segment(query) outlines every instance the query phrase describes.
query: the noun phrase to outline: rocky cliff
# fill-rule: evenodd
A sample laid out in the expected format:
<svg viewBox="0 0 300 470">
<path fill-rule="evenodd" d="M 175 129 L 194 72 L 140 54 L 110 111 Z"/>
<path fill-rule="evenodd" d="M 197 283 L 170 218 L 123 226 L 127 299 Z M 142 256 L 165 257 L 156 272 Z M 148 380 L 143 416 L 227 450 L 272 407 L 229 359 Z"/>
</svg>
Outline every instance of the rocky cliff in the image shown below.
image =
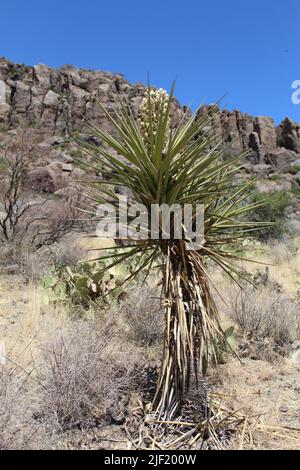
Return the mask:
<svg viewBox="0 0 300 470">
<path fill-rule="evenodd" d="M 144 85 L 138 83 L 134 85 L 128 83 L 122 75 L 108 72 L 81 70 L 68 65 L 58 69 L 52 69 L 45 65 L 41 64 L 32 67 L 13 63 L 0 57 L 0 123 L 4 129 L 17 127 L 22 120 L 31 126 L 37 126 L 43 134 L 49 136 L 53 135 L 62 136 L 71 134 L 81 128 L 83 116 L 97 121 L 103 125 L 108 125 L 105 116 L 97 104 L 97 99 L 109 109 L 113 108 L 116 92 L 127 99 L 136 113 L 145 89 Z M 236 153 L 249 148 L 252 152 L 254 163 L 269 163 L 274 160 L 278 153 L 279 157 L 285 149 L 300 154 L 300 125 L 287 118 L 277 127 L 271 117 L 254 117 L 236 110 L 231 112 L 224 109 L 218 117 L 218 130 L 226 142 L 232 142 L 232 151 Z M 173 120 L 179 119 L 181 114 L 181 108 L 178 102 L 174 99 L 173 114 Z"/>
<path fill-rule="evenodd" d="M 36 174 L 31 177 L 33 189 L 43 188 L 48 191 L 57 190 L 57 184 L 53 183 L 53 173 L 64 172 L 64 177 L 57 178 L 61 186 L 73 170 L 72 150 L 63 146 L 69 136 L 82 131 L 82 120 L 83 116 L 93 120 L 109 129 L 109 124 L 97 101 L 103 103 L 108 110 L 113 110 L 116 94 L 127 100 L 137 116 L 140 102 L 145 91 L 145 85 L 138 83 L 132 86 L 121 74 L 79 69 L 68 65 L 56 70 L 42 64 L 31 66 L 15 64 L 4 58 L 0 58 L 0 126 L 2 130 L 0 134 L 0 143 L 9 135 L 13 135 L 15 129 L 23 123 L 39 135 L 38 149 L 44 161 L 43 165 L 53 165 L 45 171 L 52 174 L 45 187 L 44 176 L 38 180 Z M 300 125 L 287 118 L 277 127 L 272 118 L 263 116 L 254 117 L 236 110 L 232 111 L 224 110 L 212 117 L 217 138 L 222 137 L 226 143 L 231 143 L 230 154 L 237 154 L 245 150 L 250 150 L 248 159 L 245 163 L 243 171 L 247 174 L 258 173 L 262 178 L 262 187 L 268 190 L 273 187 L 289 191 L 295 185 L 300 188 Z M 173 124 L 179 121 L 184 108 L 174 98 L 172 113 Z M 41 158 L 35 159 L 41 166 Z"/>
<path fill-rule="evenodd" d="M 77 69 L 71 66 L 65 66 L 59 69 L 52 69 L 42 64 L 31 67 L 12 63 L 4 59 L 0 59 L 0 120 L 2 127 L 6 129 L 16 127 L 22 121 L 31 126 L 36 126 L 44 135 L 49 136 L 53 135 L 62 136 L 70 135 L 82 127 L 82 116 L 94 120 L 106 126 L 107 122 L 105 115 L 97 103 L 97 99 L 109 109 L 113 107 L 116 94 L 126 98 L 135 112 L 137 110 L 145 89 L 142 84 L 130 85 L 122 75 L 115 75 L 109 72 L 92 71 Z M 179 103 L 174 100 L 173 115 L 179 117 L 181 111 Z"/>
</svg>

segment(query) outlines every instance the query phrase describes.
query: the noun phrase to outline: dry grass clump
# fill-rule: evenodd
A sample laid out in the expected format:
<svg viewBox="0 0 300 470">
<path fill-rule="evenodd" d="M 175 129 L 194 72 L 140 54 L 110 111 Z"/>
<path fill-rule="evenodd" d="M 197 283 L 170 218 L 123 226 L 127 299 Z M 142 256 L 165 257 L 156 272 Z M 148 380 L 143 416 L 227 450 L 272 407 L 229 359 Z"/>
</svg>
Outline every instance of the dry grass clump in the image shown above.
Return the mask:
<svg viewBox="0 0 300 470">
<path fill-rule="evenodd" d="M 163 311 L 161 301 L 158 296 L 159 292 L 159 288 L 152 288 L 148 286 L 132 288 L 129 293 L 120 304 L 118 309 L 125 323 L 126 333 L 127 339 L 142 346 L 150 346 L 162 343 L 163 337 L 163 330 L 164 322 Z"/>
<path fill-rule="evenodd" d="M 276 240 L 271 240 L 268 245 L 269 253 L 271 262 L 277 265 L 289 264 L 294 261 L 296 257 L 300 254 L 299 251 L 299 239 L 288 239 L 284 242 Z"/>
<path fill-rule="evenodd" d="M 300 287 L 299 283 L 300 275 L 300 237 L 296 237 L 292 239 L 287 237 L 284 241 L 269 241 L 267 245 L 260 245 L 256 253 L 254 254 L 252 249 L 245 253 L 245 258 L 255 259 L 256 261 L 268 264 L 270 278 L 281 285 L 283 290 L 287 292 L 296 293 Z M 244 261 L 241 264 L 241 269 L 245 269 L 249 273 L 257 272 L 258 264 Z"/>
<path fill-rule="evenodd" d="M 22 287 L 24 296 L 26 292 L 26 303 L 19 302 L 5 310 L 6 316 L 1 316 L 0 331 L 4 334 L 7 362 L 1 369 L 0 378 L 0 448 L 38 448 L 59 447 L 67 431 L 71 433 L 77 429 L 86 430 L 113 423 L 122 423 L 125 419 L 129 397 L 133 391 L 139 393 L 138 377 L 144 375 L 147 362 L 144 358 L 142 348 L 137 344 L 130 343 L 127 338 L 123 320 L 120 320 L 120 312 L 97 313 L 97 317 L 91 321 L 85 317 L 76 320 L 65 305 L 47 306 L 42 305 L 40 290 L 28 285 Z"/>
<path fill-rule="evenodd" d="M 39 380 L 43 385 L 43 391 L 41 395 L 40 420 L 53 432 L 59 432 L 74 428 L 86 429 L 111 421 L 111 409 L 117 405 L 121 399 L 125 398 L 134 387 L 134 380 L 137 355 L 127 353 L 122 344 L 116 345 L 116 330 L 113 325 L 108 323 L 103 328 L 93 322 L 78 320 L 72 324 L 71 328 L 57 337 L 43 349 L 43 355 L 44 361 L 42 370 L 39 374 Z M 115 356 L 122 353 L 122 361 L 118 361 Z"/>
<path fill-rule="evenodd" d="M 268 286 L 255 289 L 250 285 L 241 290 L 233 287 L 229 293 L 229 315 L 240 327 L 243 331 L 247 333 L 249 339 L 255 340 L 258 356 L 266 358 L 271 358 L 273 351 L 285 354 L 290 351 L 290 347 L 294 341 L 300 338 L 300 305 L 284 294 L 275 292 Z"/>
<path fill-rule="evenodd" d="M 22 240 L 13 240 L 8 244 L 1 245 L 0 258 L 0 274 L 21 274 L 24 280 L 32 280 L 39 282 L 43 276 L 50 272 L 52 267 L 59 264 L 62 265 L 75 266 L 78 261 L 85 258 L 85 253 L 70 237 L 63 241 L 48 246 L 44 246 L 36 251 L 33 246 L 27 243 L 26 239 Z"/>
<path fill-rule="evenodd" d="M 29 449 L 39 447 L 43 448 L 48 447 L 48 441 L 43 435 L 43 428 L 39 429 L 33 418 L 33 409 L 34 405 L 36 388 L 33 383 L 30 383 L 30 375 L 22 370 L 16 365 L 8 363 L 8 364 L 1 366 L 0 373 L 0 399 L 1 403 L 0 412 L 0 450 Z"/>
</svg>

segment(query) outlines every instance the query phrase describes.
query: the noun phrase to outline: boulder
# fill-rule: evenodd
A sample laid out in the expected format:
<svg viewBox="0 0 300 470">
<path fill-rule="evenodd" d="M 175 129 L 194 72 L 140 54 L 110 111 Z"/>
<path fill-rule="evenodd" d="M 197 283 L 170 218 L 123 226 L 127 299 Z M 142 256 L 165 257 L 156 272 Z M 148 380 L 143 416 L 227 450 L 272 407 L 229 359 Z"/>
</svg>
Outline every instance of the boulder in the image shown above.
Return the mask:
<svg viewBox="0 0 300 470">
<path fill-rule="evenodd" d="M 287 150 L 284 148 L 280 148 L 266 154 L 264 158 L 265 163 L 269 164 L 276 168 L 279 172 L 289 172 L 291 165 L 295 160 L 299 159 L 299 154 L 297 154 L 293 151 L 291 150 Z"/>
<path fill-rule="evenodd" d="M 5 103 L 0 103 L 0 120 L 4 119 L 7 115 L 11 108 L 11 106 L 9 104 Z"/>
<path fill-rule="evenodd" d="M 73 169 L 72 176 L 76 179 L 78 179 L 84 177 L 86 173 L 83 169 L 77 168 L 76 167 Z"/>
<path fill-rule="evenodd" d="M 56 155 L 56 159 L 61 162 L 66 164 L 70 164 L 74 163 L 74 161 L 73 157 L 66 152 L 62 152 Z"/>
<path fill-rule="evenodd" d="M 6 85 L 4 81 L 0 80 L 0 104 L 5 104 L 6 102 Z"/>
<path fill-rule="evenodd" d="M 242 164 L 240 168 L 248 174 L 249 174 L 253 173 L 254 169 L 254 165 L 249 162 L 250 163 L 246 163 Z"/>
<path fill-rule="evenodd" d="M 253 169 L 254 173 L 263 177 L 268 177 L 269 175 L 272 171 L 272 166 L 270 165 L 265 164 L 261 163 L 262 164 L 257 164 L 253 166 Z"/>
<path fill-rule="evenodd" d="M 65 138 L 61 136 L 53 135 L 55 136 L 48 136 L 46 139 L 46 143 L 52 146 L 55 146 L 63 144 L 65 142 Z"/>
<path fill-rule="evenodd" d="M 57 107 L 59 103 L 60 99 L 60 96 L 56 93 L 51 90 L 49 90 L 45 96 L 44 101 L 44 105 L 46 106 L 53 107 Z"/>
<path fill-rule="evenodd" d="M 269 152 L 276 149 L 277 141 L 277 137 L 276 133 L 274 120 L 270 117 L 258 116 L 260 117 L 255 118 L 254 125 L 254 131 L 258 134 L 261 147 L 262 147 L 265 152 Z"/>
<path fill-rule="evenodd" d="M 72 172 L 73 170 L 73 165 L 70 163 L 62 163 L 62 171 L 65 172 Z"/>
<path fill-rule="evenodd" d="M 288 229 L 295 234 L 300 235 L 300 221 L 296 219 L 293 218 L 289 220 L 287 226 L 288 224 Z"/>
<path fill-rule="evenodd" d="M 253 151 L 250 154 L 250 158 L 253 162 L 254 163 L 258 163 L 262 160 L 263 154 L 263 152 L 261 148 L 259 136 L 257 132 L 251 132 L 249 136 L 248 144 L 249 148 Z"/>
<path fill-rule="evenodd" d="M 300 154 L 300 125 L 289 118 L 285 118 L 278 128 L 280 144 L 286 148 L 286 149 L 291 150 L 299 154 Z"/>
<path fill-rule="evenodd" d="M 33 67 L 33 74 L 35 79 L 37 91 L 42 90 L 46 90 L 50 88 L 51 84 L 51 70 L 47 65 L 43 64 L 38 64 Z"/>
<path fill-rule="evenodd" d="M 243 148 L 237 123 L 236 115 L 235 112 L 232 112 L 224 110 L 221 115 L 221 123 L 223 135 L 225 142 L 231 143 L 231 151 L 233 155 L 240 154 L 243 150 Z"/>
<path fill-rule="evenodd" d="M 66 184 L 66 181 L 62 174 L 63 172 L 63 165 L 59 162 L 54 162 L 44 167 L 40 167 L 33 170 L 28 173 L 25 178 L 25 186 L 29 188 L 34 191 L 46 193 L 53 193 Z"/>
<path fill-rule="evenodd" d="M 300 186 L 300 171 L 298 172 L 294 175 L 294 179 Z"/>
<path fill-rule="evenodd" d="M 17 113 L 26 114 L 31 104 L 31 88 L 29 84 L 25 83 L 22 81 L 18 80 L 14 82 L 12 80 L 7 82 L 11 85 L 14 90 L 13 99 L 12 105 Z"/>
</svg>

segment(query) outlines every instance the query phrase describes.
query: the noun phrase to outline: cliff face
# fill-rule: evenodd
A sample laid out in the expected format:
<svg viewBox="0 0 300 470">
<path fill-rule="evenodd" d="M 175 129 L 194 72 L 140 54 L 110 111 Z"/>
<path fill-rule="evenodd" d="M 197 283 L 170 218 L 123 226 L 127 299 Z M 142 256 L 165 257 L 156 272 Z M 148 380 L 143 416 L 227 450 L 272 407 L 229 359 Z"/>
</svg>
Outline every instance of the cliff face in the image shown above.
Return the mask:
<svg viewBox="0 0 300 470">
<path fill-rule="evenodd" d="M 69 135 L 83 132 L 82 123 L 83 116 L 96 122 L 111 131 L 109 122 L 97 102 L 99 100 L 111 112 L 114 108 L 116 95 L 126 99 L 137 116 L 140 103 L 145 91 L 145 86 L 139 83 L 132 85 L 121 75 L 107 72 L 82 70 L 71 66 L 65 66 L 59 69 L 52 69 L 45 65 L 27 66 L 13 63 L 0 57 L 0 126 L 3 131 L 0 135 L 0 141 L 23 123 L 39 134 L 39 138 L 45 145 L 39 144 L 48 160 L 55 161 L 57 156 L 48 145 L 58 139 L 61 143 Z M 249 157 L 245 167 L 246 172 L 258 173 L 265 177 L 275 172 L 290 173 L 296 181 L 300 180 L 300 173 L 295 176 L 295 169 L 290 172 L 291 166 L 297 169 L 300 165 L 300 125 L 287 118 L 277 127 L 271 117 L 254 117 L 236 110 L 232 111 L 223 110 L 213 115 L 212 120 L 217 141 L 221 136 L 225 142 L 231 144 L 230 155 L 238 154 L 249 149 Z M 172 121 L 175 125 L 182 116 L 183 108 L 175 98 L 172 107 Z M 65 163 L 70 164 L 71 158 L 59 156 Z M 201 112 L 209 107 L 203 106 Z"/>
<path fill-rule="evenodd" d="M 0 144 L 15 138 L 18 126 L 25 127 L 29 133 L 29 138 L 36 142 L 31 154 L 27 182 L 31 190 L 46 193 L 67 189 L 73 179 L 84 174 L 83 170 L 75 164 L 76 148 L 67 137 L 75 133 L 89 139 L 82 125 L 82 117 L 91 119 L 111 132 L 110 124 L 96 101 L 100 101 L 108 110 L 113 111 L 117 94 L 126 99 L 136 116 L 146 87 L 139 83 L 132 85 L 121 75 L 107 72 L 82 70 L 71 66 L 53 69 L 41 64 L 32 67 L 13 63 L 0 57 Z M 249 150 L 249 156 L 244 162 L 242 174 L 245 179 L 254 174 L 259 175 L 258 184 L 260 191 L 273 191 L 280 190 L 300 194 L 300 125 L 287 118 L 277 128 L 271 117 L 254 117 L 236 110 L 232 111 L 224 110 L 213 114 L 211 119 L 217 142 L 221 138 L 230 145 L 229 154 L 234 155 Z M 171 119 L 174 126 L 182 116 L 184 109 L 175 98 L 172 105 Z M 294 224 L 300 234 L 300 220 L 299 199 L 295 198 L 292 210 Z M 0 164 L 0 180 L 5 177 Z M 209 107 L 203 106 L 199 114 Z"/>
<path fill-rule="evenodd" d="M 107 119 L 97 103 L 97 99 L 109 109 L 113 106 L 117 92 L 128 100 L 134 111 L 138 109 L 145 87 L 141 84 L 132 85 L 127 82 L 122 75 L 115 75 L 109 72 L 87 71 L 68 66 L 57 69 L 53 69 L 41 64 L 31 67 L 14 64 L 4 59 L 0 59 L 0 121 L 4 127 L 9 128 L 15 127 L 22 121 L 31 126 L 37 126 L 44 135 L 55 135 L 62 136 L 71 134 L 82 128 L 82 116 L 86 117 L 107 126 Z M 181 112 L 179 103 L 174 100 L 173 112 L 174 118 L 178 118 Z"/>
<path fill-rule="evenodd" d="M 82 125 L 82 116 L 92 119 L 107 127 L 108 123 L 104 114 L 97 103 L 97 99 L 109 109 L 113 108 L 116 92 L 128 100 L 134 112 L 136 113 L 145 89 L 142 84 L 132 85 L 126 81 L 122 75 L 105 72 L 81 70 L 70 66 L 66 66 L 59 69 L 53 69 L 41 64 L 31 67 L 23 65 L 14 64 L 5 59 L 0 59 L 0 125 L 5 129 L 17 127 L 22 121 L 31 126 L 38 127 L 40 132 L 46 136 L 65 136 L 81 129 Z M 223 137 L 224 141 L 232 144 L 232 153 L 238 153 L 244 150 L 251 149 L 252 163 L 267 163 L 274 162 L 286 150 L 300 154 L 300 125 L 287 118 L 276 128 L 272 117 L 253 117 L 236 110 L 231 112 L 225 110 L 217 116 L 216 133 Z M 174 100 L 172 115 L 175 122 L 180 118 L 182 110 L 178 102 Z"/>
</svg>

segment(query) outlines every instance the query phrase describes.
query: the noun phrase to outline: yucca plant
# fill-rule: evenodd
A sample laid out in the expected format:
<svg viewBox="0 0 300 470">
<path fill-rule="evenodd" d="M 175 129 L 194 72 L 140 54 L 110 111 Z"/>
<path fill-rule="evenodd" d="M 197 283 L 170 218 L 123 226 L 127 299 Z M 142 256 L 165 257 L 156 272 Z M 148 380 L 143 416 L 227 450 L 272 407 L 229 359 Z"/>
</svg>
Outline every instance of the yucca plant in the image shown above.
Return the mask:
<svg viewBox="0 0 300 470">
<path fill-rule="evenodd" d="M 191 115 L 187 110 L 178 126 L 171 128 L 170 113 L 174 89 L 174 84 L 169 95 L 163 90 L 155 90 L 148 86 L 140 110 L 140 119 L 135 119 L 129 107 L 120 100 L 112 115 L 99 103 L 114 129 L 115 137 L 91 122 L 87 123 L 91 133 L 102 142 L 101 147 L 86 142 L 82 147 L 91 158 L 89 165 L 102 172 L 104 179 L 100 182 L 91 182 L 84 191 L 91 201 L 91 208 L 85 209 L 93 213 L 96 205 L 108 203 L 113 204 L 119 221 L 121 216 L 118 196 L 112 190 L 112 185 L 128 188 L 131 201 L 145 206 L 150 219 L 154 217 L 151 207 L 155 204 L 179 205 L 182 209 L 185 204 L 202 204 L 204 208 L 204 240 L 200 247 L 188 249 L 190 240 L 183 225 L 183 239 L 174 239 L 174 222 L 171 218 L 170 236 L 166 238 L 162 224 L 162 218 L 158 216 L 160 230 L 157 239 L 151 239 L 150 227 L 141 227 L 147 236 L 140 239 L 130 239 L 121 246 L 112 246 L 111 267 L 140 254 L 138 266 L 123 282 L 128 282 L 143 270 L 146 277 L 157 265 L 162 266 L 162 280 L 165 315 L 165 330 L 164 349 L 161 368 L 153 403 L 153 409 L 161 419 L 171 419 L 179 413 L 185 393 L 188 389 L 192 371 L 206 370 L 209 361 L 215 357 L 214 345 L 226 340 L 220 324 L 218 312 L 211 293 L 211 282 L 207 267 L 208 260 L 212 261 L 235 280 L 238 274 L 233 262 L 238 258 L 232 246 L 255 229 L 254 224 L 246 221 L 247 214 L 262 203 L 245 204 L 252 182 L 239 184 L 236 175 L 239 169 L 237 162 L 242 156 L 230 161 L 222 159 L 228 150 L 222 141 L 215 143 L 214 116 L 220 112 L 217 105 L 202 113 L 195 112 Z M 193 212 L 192 224 L 196 216 Z"/>
</svg>

